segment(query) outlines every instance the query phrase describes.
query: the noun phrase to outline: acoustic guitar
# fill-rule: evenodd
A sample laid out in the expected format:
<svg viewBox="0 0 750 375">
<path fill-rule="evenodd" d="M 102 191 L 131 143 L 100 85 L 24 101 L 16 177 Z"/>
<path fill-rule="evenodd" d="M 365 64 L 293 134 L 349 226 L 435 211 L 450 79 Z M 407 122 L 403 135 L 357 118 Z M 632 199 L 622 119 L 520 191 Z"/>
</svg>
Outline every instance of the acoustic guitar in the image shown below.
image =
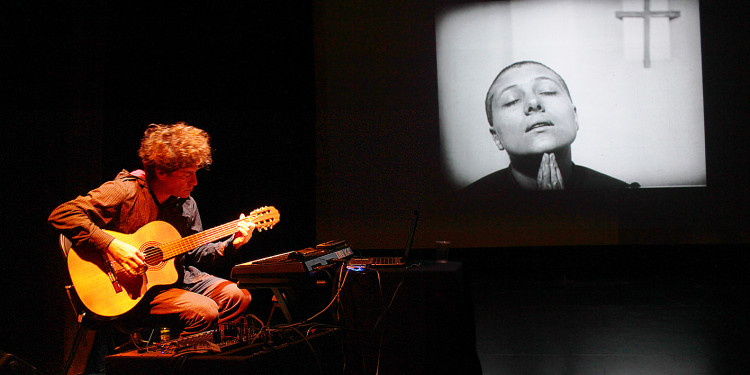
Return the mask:
<svg viewBox="0 0 750 375">
<path fill-rule="evenodd" d="M 174 263 L 175 257 L 196 248 L 234 234 L 240 221 L 251 222 L 258 231 L 270 229 L 280 220 L 279 212 L 273 206 L 259 208 L 251 212 L 248 216 L 183 238 L 173 226 L 163 221 L 150 222 L 131 234 L 126 234 L 104 230 L 116 238 L 137 248 L 144 255 L 147 270 L 144 274 L 133 276 L 127 273 L 121 265 L 102 252 L 69 250 L 67 260 L 68 270 L 74 287 L 80 299 L 88 310 L 101 318 L 114 319 L 132 310 L 143 298 L 147 291 L 155 287 L 172 285 L 178 281 L 178 274 Z"/>
</svg>

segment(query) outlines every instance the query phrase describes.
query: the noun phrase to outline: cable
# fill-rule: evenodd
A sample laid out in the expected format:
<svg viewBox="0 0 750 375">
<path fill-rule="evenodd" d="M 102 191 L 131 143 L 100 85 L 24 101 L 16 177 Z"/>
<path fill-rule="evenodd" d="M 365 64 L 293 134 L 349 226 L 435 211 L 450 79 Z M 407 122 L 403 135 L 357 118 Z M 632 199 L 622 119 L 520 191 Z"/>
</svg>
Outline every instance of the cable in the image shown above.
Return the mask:
<svg viewBox="0 0 750 375">
<path fill-rule="evenodd" d="M 384 296 L 382 287 L 382 283 L 380 273 L 377 269 L 375 269 L 378 281 L 379 292 L 380 296 L 381 307 L 384 308 L 385 308 L 384 303 Z"/>
<path fill-rule="evenodd" d="M 299 334 L 305 342 L 312 353 L 316 361 L 318 368 L 319 371 L 321 375 L 324 375 L 322 365 L 318 356 L 314 348 L 306 336 L 301 333 L 297 328 L 293 328 L 293 330 Z"/>
<path fill-rule="evenodd" d="M 321 311 L 310 317 L 300 323 L 306 323 L 314 319 L 325 312 L 327 310 L 338 300 L 340 293 L 346 281 L 349 272 L 348 268 L 343 277 L 342 281 L 340 277 L 340 284 L 337 291 L 335 295 L 326 307 L 321 310 Z M 344 267 L 340 267 L 342 273 Z M 292 326 L 294 325 L 289 325 Z"/>
<path fill-rule="evenodd" d="M 373 327 L 373 331 L 377 331 L 378 327 L 385 317 L 388 311 L 390 310 L 401 287 L 404 283 L 406 279 L 408 269 L 410 268 L 419 266 L 419 264 L 408 266 L 403 270 L 402 278 L 396 287 L 387 306 L 386 306 Z M 381 327 L 380 330 L 381 330 L 379 339 L 377 355 L 376 368 L 375 375 L 379 375 L 379 370 L 380 362 L 382 351 L 382 347 L 385 331 L 385 327 Z M 378 282 L 381 289 L 381 296 L 382 294 L 382 285 L 380 285 L 380 275 L 378 271 Z"/>
<path fill-rule="evenodd" d="M 376 368 L 375 375 L 378 375 L 379 373 L 379 368 L 382 351 L 382 345 L 384 334 L 384 332 L 382 332 L 380 336 L 378 347 L 378 352 L 376 364 Z"/>
<path fill-rule="evenodd" d="M 392 306 L 396 296 L 397 296 L 399 290 L 405 281 L 406 277 L 406 268 L 403 273 L 403 276 L 401 280 L 394 291 L 388 305 L 386 306 L 381 314 L 378 318 L 373 328 L 377 328 L 381 321 L 385 316 L 388 311 Z"/>
<path fill-rule="evenodd" d="M 182 373 L 184 369 L 186 362 L 190 355 L 196 353 L 185 352 L 183 353 L 175 354 L 170 357 L 168 364 L 169 373 L 177 375 Z"/>
</svg>

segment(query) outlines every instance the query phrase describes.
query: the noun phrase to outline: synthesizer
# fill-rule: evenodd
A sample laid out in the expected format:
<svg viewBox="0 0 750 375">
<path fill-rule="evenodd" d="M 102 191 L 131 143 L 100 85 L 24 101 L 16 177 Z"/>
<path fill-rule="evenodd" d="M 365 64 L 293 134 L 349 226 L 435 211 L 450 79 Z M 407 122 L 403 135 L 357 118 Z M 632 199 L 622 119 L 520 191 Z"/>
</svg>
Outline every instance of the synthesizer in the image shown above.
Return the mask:
<svg viewBox="0 0 750 375">
<path fill-rule="evenodd" d="M 238 280 L 241 286 L 253 286 L 257 287 L 268 286 L 279 286 L 313 280 L 312 275 L 322 267 L 333 264 L 337 260 L 344 260 L 353 254 L 351 247 L 347 245 L 345 241 L 330 241 L 312 248 L 286 252 L 236 265 L 232 269 L 230 276 L 233 280 Z"/>
</svg>

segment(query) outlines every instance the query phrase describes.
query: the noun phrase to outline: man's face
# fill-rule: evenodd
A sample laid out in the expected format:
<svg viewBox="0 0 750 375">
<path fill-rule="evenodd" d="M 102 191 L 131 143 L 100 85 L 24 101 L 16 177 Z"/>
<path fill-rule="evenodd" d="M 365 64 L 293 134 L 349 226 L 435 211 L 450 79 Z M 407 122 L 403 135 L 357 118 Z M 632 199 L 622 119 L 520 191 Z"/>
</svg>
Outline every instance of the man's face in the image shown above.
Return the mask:
<svg viewBox="0 0 750 375">
<path fill-rule="evenodd" d="M 197 185 L 197 178 L 196 173 L 199 168 L 197 167 L 185 167 L 187 168 L 182 168 L 169 173 L 158 173 L 158 177 L 165 191 L 169 193 L 169 195 L 175 196 L 181 198 L 186 198 L 191 194 L 193 187 Z"/>
<path fill-rule="evenodd" d="M 523 156 L 550 152 L 569 145 L 574 141 L 578 128 L 576 109 L 557 74 L 543 66 L 535 64 L 527 64 L 507 70 L 493 86 L 492 111 L 493 125 L 490 130 L 496 143 L 501 150 L 505 149 L 511 155 Z"/>
</svg>

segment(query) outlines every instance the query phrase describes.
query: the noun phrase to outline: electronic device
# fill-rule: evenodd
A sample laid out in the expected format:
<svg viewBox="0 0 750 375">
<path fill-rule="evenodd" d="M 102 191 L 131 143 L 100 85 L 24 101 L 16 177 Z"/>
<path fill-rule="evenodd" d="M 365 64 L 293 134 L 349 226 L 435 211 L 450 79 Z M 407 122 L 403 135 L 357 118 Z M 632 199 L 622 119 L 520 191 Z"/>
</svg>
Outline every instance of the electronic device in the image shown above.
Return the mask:
<svg viewBox="0 0 750 375">
<path fill-rule="evenodd" d="M 409 253 L 412 247 L 415 234 L 419 218 L 419 210 L 414 210 L 414 220 L 411 228 L 410 235 L 405 248 L 403 256 L 381 256 L 371 257 L 353 258 L 349 260 L 347 267 L 351 269 L 373 268 L 380 267 L 396 267 L 405 266 L 409 256 Z"/>
<path fill-rule="evenodd" d="M 345 260 L 353 254 L 351 247 L 342 240 L 328 242 L 318 245 L 314 248 L 309 248 L 286 252 L 236 265 L 232 269 L 230 277 L 239 281 L 241 287 L 284 286 L 302 282 L 314 281 L 313 274 L 322 267 L 332 265 L 337 260 Z"/>
</svg>

